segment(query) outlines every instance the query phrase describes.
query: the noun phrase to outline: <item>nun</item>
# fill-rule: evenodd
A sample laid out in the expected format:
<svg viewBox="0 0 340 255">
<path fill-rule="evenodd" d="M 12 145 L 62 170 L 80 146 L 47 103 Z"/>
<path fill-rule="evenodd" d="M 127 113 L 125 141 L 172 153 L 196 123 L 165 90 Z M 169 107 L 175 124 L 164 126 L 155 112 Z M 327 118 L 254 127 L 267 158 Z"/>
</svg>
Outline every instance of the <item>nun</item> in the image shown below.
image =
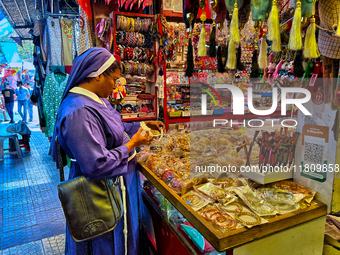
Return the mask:
<svg viewBox="0 0 340 255">
<path fill-rule="evenodd" d="M 120 220 L 113 231 L 87 241 L 77 243 L 72 239 L 67 226 L 66 235 L 65 255 L 80 254 L 104 254 L 126 254 L 133 255 L 140 254 L 139 243 L 139 203 L 141 196 L 138 173 L 135 168 L 137 163 L 135 147 L 149 143 L 151 138 L 141 134 L 140 123 L 122 123 L 120 114 L 112 108 L 107 98 L 115 87 L 115 82 L 120 76 L 120 64 L 110 52 L 103 48 L 94 47 L 86 51 L 75 59 L 69 79 L 65 89 L 60 107 L 58 111 L 52 142 L 52 155 L 57 163 L 57 145 L 54 138 L 57 136 L 62 149 L 71 160 L 71 166 L 69 174 L 69 180 L 84 175 L 95 180 L 119 176 L 123 176 L 126 192 L 127 230 L 128 234 L 127 241 L 127 249 L 125 248 L 124 227 L 124 221 Z M 153 130 L 164 128 L 163 123 L 158 121 L 149 121 L 144 123 Z M 114 148 L 109 150 L 106 148 Z"/>
</svg>

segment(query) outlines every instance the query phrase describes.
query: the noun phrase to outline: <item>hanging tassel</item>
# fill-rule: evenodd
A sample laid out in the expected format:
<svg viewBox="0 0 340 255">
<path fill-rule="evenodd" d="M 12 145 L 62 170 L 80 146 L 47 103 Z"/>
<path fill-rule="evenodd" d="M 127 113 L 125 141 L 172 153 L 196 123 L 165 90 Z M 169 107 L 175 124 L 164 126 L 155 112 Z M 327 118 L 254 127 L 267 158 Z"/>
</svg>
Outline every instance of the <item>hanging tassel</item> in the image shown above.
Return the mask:
<svg viewBox="0 0 340 255">
<path fill-rule="evenodd" d="M 241 53 L 242 55 L 241 49 L 241 45 L 239 45 L 237 52 L 237 70 L 243 71 L 244 70 L 244 66 L 242 62 L 241 61 Z"/>
<path fill-rule="evenodd" d="M 305 58 L 318 58 L 320 55 L 320 51 L 319 53 L 317 42 L 316 44 L 316 40 L 315 29 L 316 31 L 315 19 L 313 16 L 310 20 L 310 24 L 308 27 L 306 34 L 305 41 L 305 45 L 303 53 Z"/>
<path fill-rule="evenodd" d="M 299 0 L 297 2 L 297 6 L 295 11 L 291 29 L 290 33 L 289 38 L 288 48 L 291 50 L 301 50 L 303 46 L 302 46 L 301 27 L 301 1 Z"/>
<path fill-rule="evenodd" d="M 302 63 L 303 62 L 302 55 L 302 50 L 300 50 L 296 52 L 296 56 L 294 60 L 293 67 L 294 65 L 294 73 L 296 77 L 301 78 L 303 76 L 304 72 L 303 66 Z"/>
<path fill-rule="evenodd" d="M 218 72 L 223 73 L 225 72 L 225 61 L 223 61 L 222 52 L 222 41 L 220 41 L 217 52 L 217 60 L 218 68 Z M 220 35 L 223 28 L 223 23 L 219 23 L 218 26 L 218 28 L 220 32 Z"/>
<path fill-rule="evenodd" d="M 256 44 L 257 43 L 255 40 L 255 47 L 252 58 L 252 65 L 251 69 L 250 78 L 257 78 L 259 77 L 259 73 L 258 56 L 258 52 L 257 48 L 258 48 Z"/>
<path fill-rule="evenodd" d="M 223 62 L 224 69 L 226 69 L 226 65 L 228 58 L 228 45 L 230 43 L 227 43 L 227 45 L 224 46 L 224 55 L 225 53 L 224 60 L 224 64 Z"/>
<path fill-rule="evenodd" d="M 206 38 L 206 34 L 205 27 L 204 23 L 206 19 L 206 15 L 205 12 L 203 12 L 200 18 L 202 22 L 202 28 L 199 39 L 198 46 L 198 56 L 202 57 L 205 56 L 206 56 L 206 42 L 205 44 Z"/>
<path fill-rule="evenodd" d="M 338 24 L 336 32 L 337 37 L 338 36 L 340 36 L 340 12 L 338 15 Z"/>
<path fill-rule="evenodd" d="M 309 59 L 317 58 L 320 56 L 320 52 L 319 52 L 317 43 L 316 42 L 316 34 L 315 36 L 316 28 L 314 15 L 315 13 L 315 1 L 313 1 L 314 3 L 313 9 L 312 16 L 310 20 L 310 24 L 308 27 L 306 34 L 304 45 L 304 49 L 303 54 L 305 58 L 311 58 Z"/>
<path fill-rule="evenodd" d="M 266 35 L 264 34 L 262 38 L 262 39 L 260 47 L 260 51 L 258 59 L 259 68 L 261 69 L 265 69 L 268 65 L 267 56 L 267 48 L 268 46 L 266 40 Z"/>
<path fill-rule="evenodd" d="M 238 11 L 237 0 L 235 0 L 235 3 L 232 18 L 230 28 L 230 35 L 231 41 L 233 41 L 238 44 L 240 41 L 239 29 L 238 22 Z"/>
<path fill-rule="evenodd" d="M 223 64 L 222 55 L 222 46 L 220 45 L 218 46 L 217 55 L 218 67 L 218 71 L 219 73 L 223 73 L 225 72 L 225 68 Z"/>
<path fill-rule="evenodd" d="M 228 47 L 228 58 L 227 63 L 226 65 L 228 69 L 232 69 L 232 70 L 236 68 L 236 54 L 234 41 L 230 40 Z"/>
<path fill-rule="evenodd" d="M 278 11 L 277 2 L 276 0 L 273 0 L 272 8 L 268 19 L 268 40 L 272 41 L 272 48 L 271 46 L 272 51 L 276 52 L 280 52 L 281 50 L 281 39 L 280 30 L 279 15 Z"/>
<path fill-rule="evenodd" d="M 209 47 L 209 56 L 212 57 L 216 57 L 216 26 L 214 25 L 210 36 Z"/>
<path fill-rule="evenodd" d="M 203 23 L 202 25 L 202 29 L 201 31 L 199 40 L 198 45 L 198 56 L 203 57 L 204 55 L 205 57 L 207 53 L 206 52 L 206 46 L 205 42 L 206 38 L 206 33 L 205 28 Z"/>
<path fill-rule="evenodd" d="M 190 77 L 192 76 L 194 67 L 193 54 L 192 40 L 190 36 L 189 41 L 189 42 L 187 54 L 187 66 L 185 76 Z"/>
</svg>

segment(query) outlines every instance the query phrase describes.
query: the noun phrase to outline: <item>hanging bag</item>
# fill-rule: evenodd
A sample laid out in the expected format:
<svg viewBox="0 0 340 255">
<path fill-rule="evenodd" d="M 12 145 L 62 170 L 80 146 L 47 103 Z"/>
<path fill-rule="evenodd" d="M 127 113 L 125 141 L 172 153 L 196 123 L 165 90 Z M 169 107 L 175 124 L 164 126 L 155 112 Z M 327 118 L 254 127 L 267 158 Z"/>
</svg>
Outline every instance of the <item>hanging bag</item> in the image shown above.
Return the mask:
<svg viewBox="0 0 340 255">
<path fill-rule="evenodd" d="M 58 194 L 61 202 L 68 227 L 72 238 L 77 242 L 88 240 L 99 236 L 111 231 L 116 227 L 118 222 L 124 214 L 123 204 L 118 184 L 118 177 L 98 180 L 91 180 L 89 177 L 81 176 L 70 180 L 61 182 L 58 186 Z M 58 150 L 58 160 L 61 179 L 63 176 L 63 166 L 65 166 L 65 160 L 66 156 L 59 143 L 58 138 L 56 139 Z"/>
</svg>

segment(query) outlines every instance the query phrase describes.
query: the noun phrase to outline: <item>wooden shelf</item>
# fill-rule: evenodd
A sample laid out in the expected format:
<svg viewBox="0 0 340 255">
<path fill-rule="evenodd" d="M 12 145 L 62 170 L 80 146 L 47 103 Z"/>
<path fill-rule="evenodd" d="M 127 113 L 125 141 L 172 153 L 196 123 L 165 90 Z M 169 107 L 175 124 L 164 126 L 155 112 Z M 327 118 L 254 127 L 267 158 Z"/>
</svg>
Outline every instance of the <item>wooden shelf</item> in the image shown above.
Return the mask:
<svg viewBox="0 0 340 255">
<path fill-rule="evenodd" d="M 211 223 L 206 221 L 203 217 L 194 210 L 149 169 L 146 167 L 139 164 L 138 163 L 137 168 L 170 202 L 214 247 L 217 250 L 221 252 L 252 241 L 278 232 L 295 226 L 297 225 L 326 215 L 327 209 L 326 205 L 318 201 L 314 200 L 315 203 L 308 208 L 283 215 L 280 215 L 270 219 L 268 223 L 253 227 L 249 229 L 245 227 L 227 232 L 228 233 L 223 233 L 217 230 Z"/>
</svg>

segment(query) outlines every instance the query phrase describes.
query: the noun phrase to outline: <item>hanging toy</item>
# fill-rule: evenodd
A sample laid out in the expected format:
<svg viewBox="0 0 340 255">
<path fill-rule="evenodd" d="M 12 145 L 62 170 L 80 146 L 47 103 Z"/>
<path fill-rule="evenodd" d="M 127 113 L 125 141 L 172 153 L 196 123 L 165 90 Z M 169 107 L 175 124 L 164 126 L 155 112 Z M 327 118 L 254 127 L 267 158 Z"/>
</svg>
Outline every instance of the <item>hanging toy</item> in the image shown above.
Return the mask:
<svg viewBox="0 0 340 255">
<path fill-rule="evenodd" d="M 281 41 L 280 28 L 279 15 L 278 11 L 277 0 L 273 0 L 271 12 L 270 12 L 268 20 L 268 40 L 272 41 L 272 45 L 271 48 L 273 52 L 280 52 L 281 50 Z"/>
<path fill-rule="evenodd" d="M 259 67 L 260 69 L 264 69 L 266 68 L 268 64 L 267 57 L 267 49 L 266 34 L 263 34 L 263 35 L 260 47 L 260 51 L 258 61 Z"/>
<path fill-rule="evenodd" d="M 215 21 L 216 17 L 216 13 L 215 9 L 217 5 L 217 1 L 219 0 L 211 0 L 211 5 L 213 9 L 212 17 L 213 21 L 213 26 L 212 31 L 210 35 L 209 46 L 209 56 L 212 57 L 216 57 L 216 23 Z"/>
<path fill-rule="evenodd" d="M 274 55 L 272 52 L 269 57 L 269 66 L 264 69 L 265 71 L 265 77 L 266 79 L 271 77 L 274 72 L 275 68 Z"/>
<path fill-rule="evenodd" d="M 314 15 L 315 13 L 314 7 L 313 10 L 312 16 L 310 20 L 310 25 L 309 25 L 306 33 L 304 47 L 303 54 L 305 58 L 309 58 L 312 59 L 317 58 L 320 56 L 320 52 L 319 52 L 317 43 L 316 42 L 316 37 L 315 32 L 316 28 Z M 313 0 L 314 4 L 316 0 Z"/>
<path fill-rule="evenodd" d="M 297 2 L 293 20 L 289 38 L 288 48 L 295 51 L 300 50 L 302 49 L 303 45 L 302 46 L 301 27 L 301 1 L 299 0 Z"/>
<path fill-rule="evenodd" d="M 205 56 L 206 56 L 206 46 L 205 42 L 206 38 L 206 34 L 204 22 L 206 21 L 206 16 L 205 7 L 206 9 L 205 1 L 200 0 L 199 5 L 202 10 L 202 14 L 201 14 L 200 18 L 202 22 L 202 29 L 201 31 L 199 40 L 198 45 L 198 56 L 202 57 Z"/>
</svg>

